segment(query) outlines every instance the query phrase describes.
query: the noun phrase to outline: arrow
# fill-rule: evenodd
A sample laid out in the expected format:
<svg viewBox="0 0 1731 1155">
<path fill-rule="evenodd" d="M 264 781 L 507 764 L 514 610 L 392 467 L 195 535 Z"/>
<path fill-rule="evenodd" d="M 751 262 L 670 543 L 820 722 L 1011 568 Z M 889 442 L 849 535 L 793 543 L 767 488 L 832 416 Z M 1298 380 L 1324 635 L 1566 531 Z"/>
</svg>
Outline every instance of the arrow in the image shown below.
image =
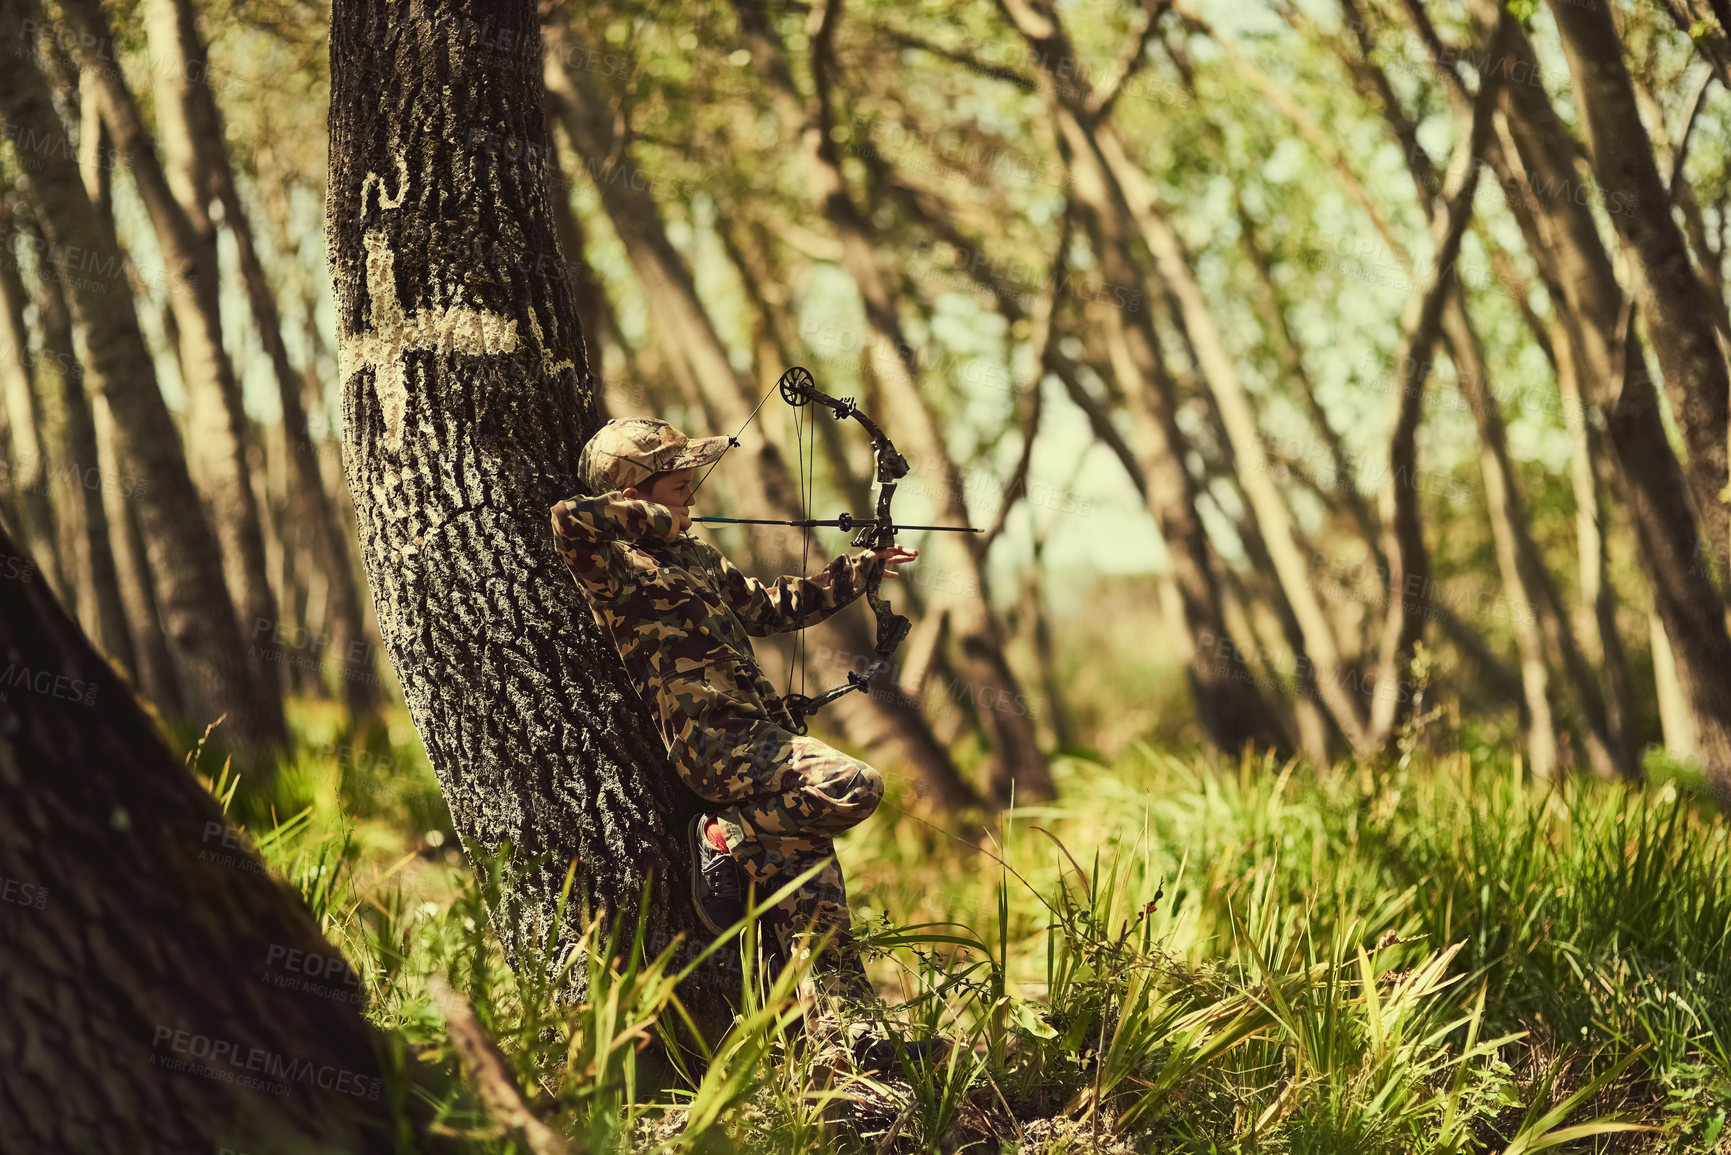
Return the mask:
<svg viewBox="0 0 1731 1155">
<path fill-rule="evenodd" d="M 846 513 L 835 519 L 776 520 L 772 519 L 745 519 L 711 516 L 693 517 L 692 522 L 709 523 L 766 525 L 777 525 L 803 528 L 832 527 L 847 530 L 858 528 L 880 528 L 880 520 L 855 518 Z M 892 532 L 907 531 L 970 532 L 981 533 L 982 529 L 969 527 L 914 525 L 902 525 L 892 524 L 888 527 Z"/>
</svg>

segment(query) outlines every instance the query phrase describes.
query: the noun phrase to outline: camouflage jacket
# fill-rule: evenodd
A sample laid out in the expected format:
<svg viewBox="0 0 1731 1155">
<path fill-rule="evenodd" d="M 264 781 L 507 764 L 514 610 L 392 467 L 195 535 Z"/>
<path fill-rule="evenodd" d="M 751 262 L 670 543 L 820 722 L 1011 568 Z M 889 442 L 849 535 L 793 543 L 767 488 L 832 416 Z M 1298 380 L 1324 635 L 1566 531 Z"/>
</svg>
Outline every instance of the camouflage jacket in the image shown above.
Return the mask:
<svg viewBox="0 0 1731 1155">
<path fill-rule="evenodd" d="M 822 621 L 863 595 L 867 568 L 857 557 L 840 556 L 815 578 L 783 577 L 767 585 L 740 572 L 714 547 L 687 534 L 670 539 L 675 519 L 667 507 L 644 500 L 630 500 L 617 493 L 568 499 L 551 507 L 557 550 L 589 598 L 595 618 L 618 649 L 631 680 L 658 719 L 669 750 L 679 757 L 682 747 L 703 749 L 720 741 L 724 748 L 749 737 L 764 721 L 790 727 L 793 720 L 757 661 L 749 638 L 801 629 Z"/>
</svg>

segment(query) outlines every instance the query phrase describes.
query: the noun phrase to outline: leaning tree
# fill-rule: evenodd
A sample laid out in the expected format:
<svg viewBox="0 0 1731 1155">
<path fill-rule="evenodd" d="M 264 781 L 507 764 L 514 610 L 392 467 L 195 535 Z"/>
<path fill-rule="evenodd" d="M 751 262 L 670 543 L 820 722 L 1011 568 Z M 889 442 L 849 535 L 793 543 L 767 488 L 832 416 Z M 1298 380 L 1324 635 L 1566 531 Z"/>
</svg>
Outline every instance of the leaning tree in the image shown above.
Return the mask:
<svg viewBox="0 0 1731 1155">
<path fill-rule="evenodd" d="M 564 877 L 574 867 L 576 906 L 637 916 L 648 879 L 658 897 L 647 911 L 649 945 L 703 935 L 680 884 L 689 866 L 681 818 L 695 802 L 676 778 L 651 720 L 552 545 L 549 507 L 579 491 L 578 453 L 601 421 L 549 209 L 540 32 L 533 0 L 474 0 L 446 5 L 335 0 L 332 18 L 328 243 L 336 303 L 347 476 L 382 639 L 473 866 L 508 848 L 509 869 L 492 921 L 514 965 L 549 942 Z M 686 997 L 705 1015 L 719 1008 L 725 977 L 716 971 L 695 976 Z"/>
<path fill-rule="evenodd" d="M 128 688 L 51 595 L 34 563 L 0 529 L 0 1071 L 0 1147 L 8 1151 L 138 1153 L 232 1150 L 265 1153 L 393 1151 L 403 1085 L 386 1081 L 373 1032 L 353 1002 L 349 967 L 323 937 L 301 897 L 271 876 L 211 798 L 168 748 Z"/>
</svg>

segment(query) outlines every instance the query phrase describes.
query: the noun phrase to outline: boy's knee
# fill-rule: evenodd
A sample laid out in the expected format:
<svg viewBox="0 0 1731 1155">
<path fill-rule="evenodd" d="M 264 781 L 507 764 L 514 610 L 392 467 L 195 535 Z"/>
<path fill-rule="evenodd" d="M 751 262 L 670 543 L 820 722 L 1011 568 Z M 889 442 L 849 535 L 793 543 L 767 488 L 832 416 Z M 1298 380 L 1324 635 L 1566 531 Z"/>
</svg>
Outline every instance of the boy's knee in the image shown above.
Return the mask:
<svg viewBox="0 0 1731 1155">
<path fill-rule="evenodd" d="M 857 811 L 861 820 L 873 813 L 884 797 L 885 785 L 881 772 L 869 764 L 858 761 L 854 778 L 848 790 L 848 801 L 850 809 Z"/>
</svg>

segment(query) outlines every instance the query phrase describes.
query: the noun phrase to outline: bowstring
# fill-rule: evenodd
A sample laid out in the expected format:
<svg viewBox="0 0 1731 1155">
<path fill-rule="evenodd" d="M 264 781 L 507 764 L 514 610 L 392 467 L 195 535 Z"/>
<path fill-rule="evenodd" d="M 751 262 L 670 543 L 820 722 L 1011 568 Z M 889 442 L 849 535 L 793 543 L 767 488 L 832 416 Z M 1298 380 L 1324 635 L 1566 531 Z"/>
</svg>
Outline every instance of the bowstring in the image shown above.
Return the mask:
<svg viewBox="0 0 1731 1155">
<path fill-rule="evenodd" d="M 778 384 L 772 384 L 736 432 L 728 438 L 728 449 L 742 447 L 738 437 L 751 425 L 771 394 L 777 392 Z M 725 456 L 725 451 L 707 469 L 692 488 L 691 493 L 693 497 Z"/>
<path fill-rule="evenodd" d="M 808 447 L 805 443 L 802 415 L 802 431 L 796 446 L 805 458 L 804 469 L 806 496 L 801 510 L 809 517 L 811 502 L 815 489 L 814 475 L 816 431 L 812 430 L 811 443 Z M 800 573 L 803 578 L 809 575 L 809 560 L 812 535 L 810 527 L 803 527 L 802 532 L 802 556 Z M 806 690 L 806 677 L 804 631 L 800 632 L 801 653 L 800 674 L 802 696 Z M 812 425 L 815 425 L 817 419 L 814 414 Z"/>
<path fill-rule="evenodd" d="M 805 443 L 804 407 L 794 407 L 794 427 L 796 442 L 796 470 L 798 477 L 800 509 L 803 514 L 809 512 L 813 482 L 811 461 Z M 787 674 L 787 688 L 784 697 L 791 693 L 795 668 L 799 673 L 800 693 L 803 697 L 806 690 L 804 630 L 797 630 L 794 635 L 792 656 Z M 802 527 L 802 543 L 800 577 L 807 576 L 811 527 Z"/>
</svg>

